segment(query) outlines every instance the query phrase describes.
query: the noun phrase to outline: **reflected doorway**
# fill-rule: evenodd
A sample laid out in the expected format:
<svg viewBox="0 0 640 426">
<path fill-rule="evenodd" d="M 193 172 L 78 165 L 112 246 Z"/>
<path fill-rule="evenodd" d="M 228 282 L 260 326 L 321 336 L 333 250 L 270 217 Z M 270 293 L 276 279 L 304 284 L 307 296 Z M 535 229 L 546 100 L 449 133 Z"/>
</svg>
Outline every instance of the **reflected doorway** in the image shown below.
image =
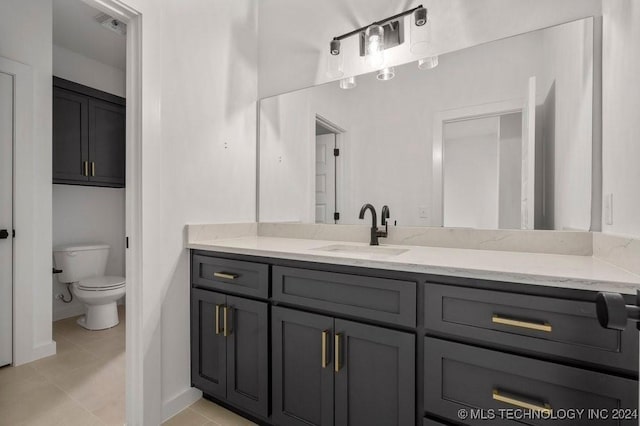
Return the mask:
<svg viewBox="0 0 640 426">
<path fill-rule="evenodd" d="M 319 223 L 338 224 L 340 219 L 338 195 L 339 170 L 341 169 L 340 145 L 341 139 L 340 135 L 344 132 L 340 127 L 332 123 L 320 116 L 316 116 L 315 131 L 315 161 L 316 165 L 315 176 L 315 222 Z"/>
</svg>

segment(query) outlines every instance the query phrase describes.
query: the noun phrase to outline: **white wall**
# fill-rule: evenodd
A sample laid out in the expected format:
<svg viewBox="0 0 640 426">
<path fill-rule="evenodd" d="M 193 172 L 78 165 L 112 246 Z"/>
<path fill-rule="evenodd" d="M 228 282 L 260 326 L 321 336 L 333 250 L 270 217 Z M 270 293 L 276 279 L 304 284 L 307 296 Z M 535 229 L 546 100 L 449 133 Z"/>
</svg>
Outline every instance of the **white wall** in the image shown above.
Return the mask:
<svg viewBox="0 0 640 426">
<path fill-rule="evenodd" d="M 78 53 L 57 45 L 53 45 L 53 75 L 65 79 L 116 95 L 122 97 L 126 97 L 126 80 L 125 71 L 84 56 Z"/>
<path fill-rule="evenodd" d="M 29 144 L 15 146 L 14 172 L 14 225 L 17 233 L 14 242 L 14 283 L 15 329 L 14 362 L 20 364 L 55 353 L 55 345 L 51 337 L 52 308 L 51 303 L 51 278 L 52 256 L 51 252 L 52 230 L 51 204 L 52 200 L 52 184 L 51 110 L 52 98 L 51 77 L 52 63 L 51 54 L 52 37 L 51 6 L 50 0 L 3 0 L 0 4 L 0 56 L 29 65 L 33 72 L 33 117 L 32 138 Z"/>
<path fill-rule="evenodd" d="M 548 185 L 554 191 L 546 198 L 553 197 L 545 203 L 553 206 L 552 212 L 545 212 L 548 229 L 580 230 L 591 230 L 592 184 L 592 169 L 584 166 L 592 163 L 592 146 L 594 142 L 592 133 L 594 78 L 593 71 L 594 57 L 593 20 L 583 20 L 566 25 L 551 28 L 543 32 L 543 65 L 537 79 L 537 105 L 543 105 L 553 87 L 553 106 L 548 105 L 544 108 L 552 108 L 554 117 L 546 117 L 549 123 L 544 123 L 545 117 L 535 118 L 543 121 L 542 125 L 549 128 L 553 140 L 544 140 L 544 149 L 548 149 L 553 162 L 553 170 L 546 170 L 545 175 L 553 176 L 553 182 Z"/>
<path fill-rule="evenodd" d="M 125 189 L 76 186 L 72 185 L 53 185 L 53 246 L 71 243 L 101 242 L 111 245 L 106 274 L 110 275 L 125 276 Z M 125 97 L 126 80 L 124 71 L 99 62 L 62 47 L 53 45 L 53 75 L 62 78 L 119 96 Z M 61 293 L 68 297 L 66 286 L 58 281 L 57 276 L 53 276 L 53 319 L 56 320 L 81 314 L 84 310 L 82 304 L 76 299 L 67 304 L 56 298 L 57 294 Z"/>
<path fill-rule="evenodd" d="M 441 54 L 489 41 L 589 16 L 601 15 L 601 0 L 487 0 L 479 1 L 459 0 L 391 1 L 385 0 L 323 0 L 319 2 L 292 0 L 260 0 L 259 5 L 260 16 L 259 37 L 259 92 L 261 98 L 329 81 L 326 75 L 326 57 L 329 41 L 334 37 L 422 3 L 428 10 L 433 24 L 432 53 Z M 408 43 L 389 52 L 389 63 L 397 64 L 419 59 L 408 51 Z M 360 74 L 366 69 L 357 58 L 344 69 L 348 75 Z M 343 42 L 343 47 L 354 53 L 356 37 Z"/>
<path fill-rule="evenodd" d="M 499 117 L 490 117 L 458 123 L 448 123 L 444 126 L 443 151 L 443 218 L 445 227 L 463 227 L 493 229 L 498 228 L 499 216 L 499 131 L 500 121 Z M 461 126 L 473 127 L 473 124 L 491 127 L 492 132 L 479 134 L 470 129 L 464 131 L 465 135 L 447 136 L 453 128 Z M 491 124 L 480 124 L 480 120 Z"/>
<path fill-rule="evenodd" d="M 606 224 L 606 211 L 603 211 L 603 232 L 638 238 L 640 234 L 640 192 L 637 187 L 640 182 L 640 121 L 637 116 L 640 109 L 640 83 L 638 79 L 640 71 L 640 5 L 636 0 L 604 0 L 603 6 L 603 192 L 605 201 L 608 194 L 613 194 L 613 224 Z"/>
<path fill-rule="evenodd" d="M 252 222 L 255 218 L 255 204 L 257 64 L 257 8 L 255 0 L 214 1 L 204 0 L 127 0 L 127 4 L 142 13 L 143 126 L 142 131 L 142 275 L 144 371 L 144 424 L 155 425 L 190 403 L 200 393 L 190 391 L 189 310 L 189 255 L 184 246 L 185 223 Z"/>
</svg>

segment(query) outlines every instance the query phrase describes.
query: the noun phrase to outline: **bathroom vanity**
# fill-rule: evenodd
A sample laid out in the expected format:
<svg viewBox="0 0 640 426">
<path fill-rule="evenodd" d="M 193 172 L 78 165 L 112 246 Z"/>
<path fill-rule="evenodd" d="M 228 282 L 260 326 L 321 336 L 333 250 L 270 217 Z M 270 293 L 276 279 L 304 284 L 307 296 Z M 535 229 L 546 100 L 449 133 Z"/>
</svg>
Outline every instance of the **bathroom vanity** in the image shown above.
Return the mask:
<svg viewBox="0 0 640 426">
<path fill-rule="evenodd" d="M 342 425 L 533 424 L 548 424 L 548 420 L 531 419 L 487 418 L 505 408 L 504 416 L 528 410 L 545 415 L 565 409 L 606 409 L 610 417 L 593 424 L 632 425 L 638 404 L 638 333 L 634 326 L 621 331 L 603 329 L 596 319 L 595 298 L 598 291 L 617 291 L 633 302 L 638 277 L 590 257 L 443 249 L 428 247 L 396 246 L 370 247 L 364 244 L 258 236 L 188 244 L 191 251 L 191 329 L 192 383 L 208 396 L 262 423 L 277 425 Z M 494 260 L 494 265 L 482 270 L 470 260 L 465 265 L 464 252 L 477 257 Z M 586 424 L 582 422 L 565 420 L 557 424 Z M 616 408 L 622 420 L 611 418 Z"/>
</svg>

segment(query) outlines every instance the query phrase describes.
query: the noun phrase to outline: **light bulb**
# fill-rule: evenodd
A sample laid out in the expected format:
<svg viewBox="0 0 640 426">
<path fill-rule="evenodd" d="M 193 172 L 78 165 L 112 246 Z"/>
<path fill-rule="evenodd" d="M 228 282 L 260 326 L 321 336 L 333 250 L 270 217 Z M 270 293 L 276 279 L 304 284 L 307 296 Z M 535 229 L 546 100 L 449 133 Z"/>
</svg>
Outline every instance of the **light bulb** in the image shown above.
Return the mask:
<svg viewBox="0 0 640 426">
<path fill-rule="evenodd" d="M 377 76 L 377 79 L 383 81 L 387 81 L 393 79 L 395 76 L 395 71 L 394 67 L 390 67 L 380 70 Z"/>
<path fill-rule="evenodd" d="M 367 61 L 371 67 L 380 68 L 384 65 L 384 28 L 379 25 L 372 25 L 365 30 L 365 47 L 366 45 L 365 53 Z"/>
<path fill-rule="evenodd" d="M 421 70 L 429 70 L 434 68 L 438 66 L 439 62 L 438 56 L 431 56 L 433 57 L 428 57 L 420 59 L 418 62 L 418 69 Z"/>
<path fill-rule="evenodd" d="M 356 81 L 355 77 L 351 76 L 353 77 L 348 77 L 340 80 L 339 87 L 342 89 L 346 89 L 344 90 L 355 88 L 357 84 Z"/>
</svg>

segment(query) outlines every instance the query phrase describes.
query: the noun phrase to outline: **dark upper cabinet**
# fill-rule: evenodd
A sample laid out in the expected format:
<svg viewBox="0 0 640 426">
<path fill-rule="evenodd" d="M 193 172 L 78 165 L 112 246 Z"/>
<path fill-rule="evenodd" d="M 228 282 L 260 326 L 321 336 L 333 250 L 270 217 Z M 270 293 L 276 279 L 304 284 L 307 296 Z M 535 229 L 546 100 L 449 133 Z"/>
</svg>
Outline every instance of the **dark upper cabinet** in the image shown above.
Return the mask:
<svg viewBox="0 0 640 426">
<path fill-rule="evenodd" d="M 415 336 L 412 334 L 284 308 L 274 307 L 272 311 L 273 325 L 273 418 L 275 424 L 285 426 L 319 425 L 326 426 L 332 425 L 403 426 L 415 425 Z"/>
<path fill-rule="evenodd" d="M 205 393 L 225 399 L 244 409 L 260 416 L 267 417 L 268 411 L 269 372 L 268 367 L 268 307 L 266 303 L 224 295 L 215 292 L 193 289 L 191 296 L 191 357 L 192 383 Z"/>
<path fill-rule="evenodd" d="M 125 134 L 126 112 L 123 106 L 97 99 L 89 99 L 89 156 L 91 167 L 89 180 L 94 183 L 100 183 L 110 186 L 125 186 Z"/>
<path fill-rule="evenodd" d="M 282 426 L 330 426 L 334 424 L 334 403 L 333 318 L 279 307 L 272 307 L 273 401 L 273 419 L 275 424 Z"/>
<path fill-rule="evenodd" d="M 68 81 L 54 77 L 53 100 L 53 183 L 114 187 L 125 187 L 126 114 L 125 99 Z"/>
<path fill-rule="evenodd" d="M 89 179 L 85 170 L 88 164 L 88 142 L 89 138 L 88 129 L 88 109 L 89 99 L 85 96 L 54 86 L 53 94 L 53 181 L 74 181 L 86 183 Z"/>
</svg>

